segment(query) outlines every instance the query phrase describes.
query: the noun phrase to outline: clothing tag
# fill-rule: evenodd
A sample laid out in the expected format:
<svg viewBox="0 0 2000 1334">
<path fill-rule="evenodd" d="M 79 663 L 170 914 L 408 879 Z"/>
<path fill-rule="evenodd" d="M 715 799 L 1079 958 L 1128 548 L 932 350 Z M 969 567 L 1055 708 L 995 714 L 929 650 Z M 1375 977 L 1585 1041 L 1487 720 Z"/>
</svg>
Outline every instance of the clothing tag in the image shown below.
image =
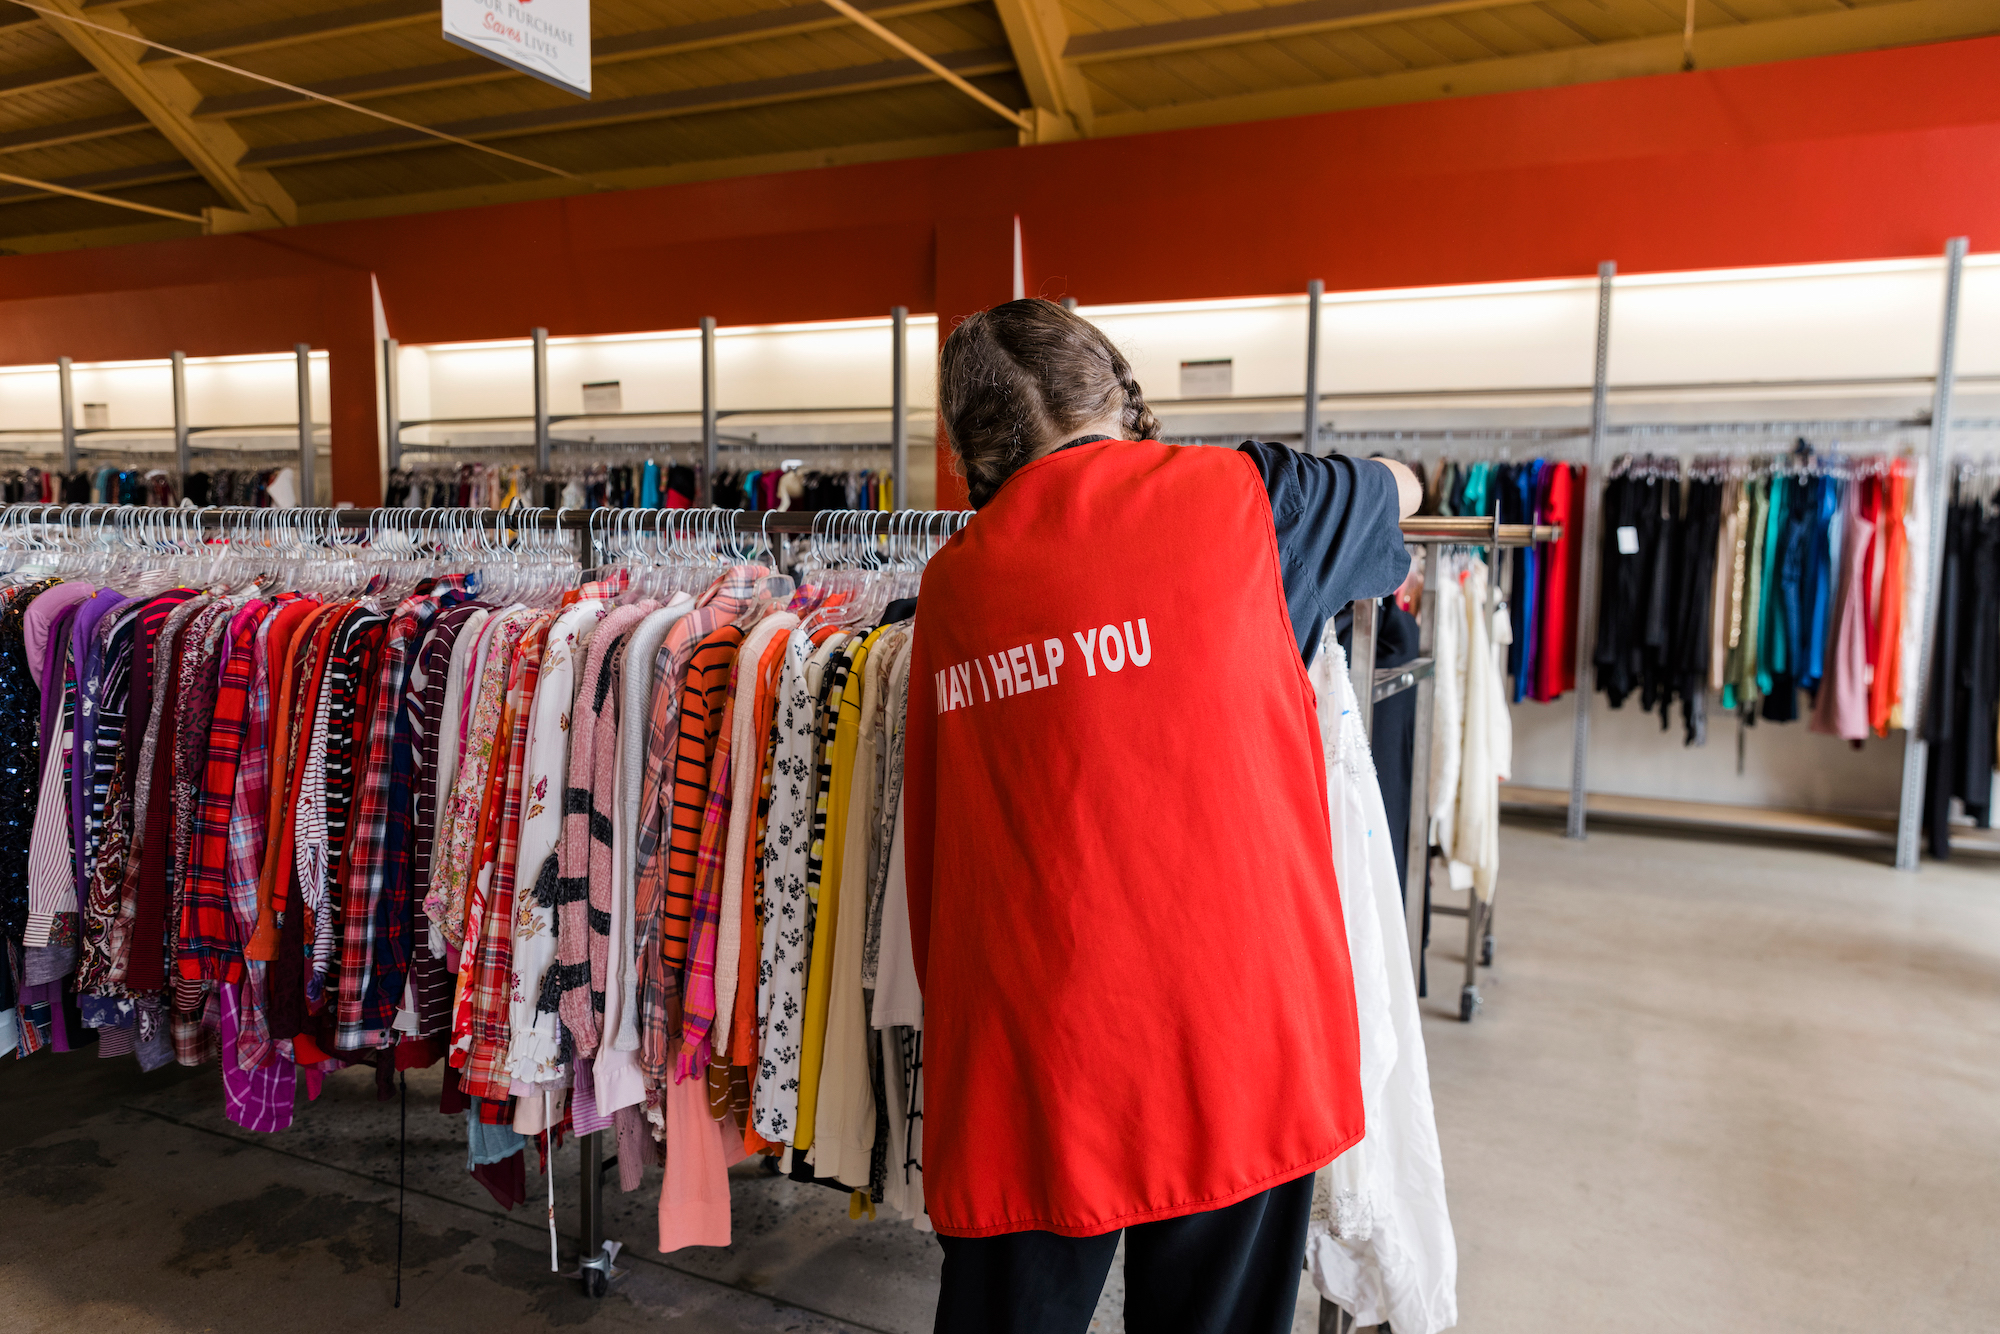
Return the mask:
<svg viewBox="0 0 2000 1334">
<path fill-rule="evenodd" d="M 1621 526 L 1616 531 L 1618 550 L 1621 555 L 1633 555 L 1639 552 L 1639 543 L 1636 527 L 1628 526 Z"/>
</svg>

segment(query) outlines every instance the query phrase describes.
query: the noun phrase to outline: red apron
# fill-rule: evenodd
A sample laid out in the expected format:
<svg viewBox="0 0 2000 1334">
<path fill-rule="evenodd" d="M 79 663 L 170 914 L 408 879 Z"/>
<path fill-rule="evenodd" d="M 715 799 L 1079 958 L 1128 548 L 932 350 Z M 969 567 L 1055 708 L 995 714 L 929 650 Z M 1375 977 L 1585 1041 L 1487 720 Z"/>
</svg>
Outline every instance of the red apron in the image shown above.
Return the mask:
<svg viewBox="0 0 2000 1334">
<path fill-rule="evenodd" d="M 1353 987 L 1334 872 L 1315 702 L 1287 612 L 1268 497 L 1251 460 L 1232 450 L 1107 441 L 1053 454 L 1026 466 L 929 563 L 921 587 L 912 667 L 904 794 L 911 929 L 925 1000 L 924 1191 L 937 1231 L 967 1237 L 1038 1228 L 1076 1236 L 1224 1206 L 1324 1166 L 1363 1134 Z"/>
</svg>

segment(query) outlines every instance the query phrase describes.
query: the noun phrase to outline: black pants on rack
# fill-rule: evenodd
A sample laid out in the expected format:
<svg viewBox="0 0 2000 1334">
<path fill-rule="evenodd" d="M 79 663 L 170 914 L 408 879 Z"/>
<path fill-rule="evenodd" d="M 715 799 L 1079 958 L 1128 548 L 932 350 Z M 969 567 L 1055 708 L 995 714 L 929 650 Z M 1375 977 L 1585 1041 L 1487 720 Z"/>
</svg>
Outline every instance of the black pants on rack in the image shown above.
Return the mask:
<svg viewBox="0 0 2000 1334">
<path fill-rule="evenodd" d="M 1132 1334 L 1284 1334 L 1292 1327 L 1311 1209 L 1312 1176 L 1308 1174 L 1225 1208 L 1125 1228 L 1125 1328 Z M 1084 1334 L 1114 1259 L 1121 1232 L 1071 1238 L 1045 1231 L 1025 1231 L 978 1238 L 939 1237 L 945 1256 L 935 1327 L 936 1334 Z"/>
</svg>

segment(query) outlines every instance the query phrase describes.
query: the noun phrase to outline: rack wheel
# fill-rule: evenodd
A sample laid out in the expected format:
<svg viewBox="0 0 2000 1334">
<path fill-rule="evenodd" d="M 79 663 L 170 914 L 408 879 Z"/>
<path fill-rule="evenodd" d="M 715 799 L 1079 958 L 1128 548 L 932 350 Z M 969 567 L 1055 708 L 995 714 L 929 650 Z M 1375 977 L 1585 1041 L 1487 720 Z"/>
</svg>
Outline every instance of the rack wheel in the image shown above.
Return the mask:
<svg viewBox="0 0 2000 1334">
<path fill-rule="evenodd" d="M 1459 1016 L 1462 1022 L 1471 1022 L 1481 1001 L 1477 988 L 1469 985 L 1462 988 Z"/>
<path fill-rule="evenodd" d="M 1490 933 L 1483 937 L 1480 960 L 1481 966 L 1492 967 L 1495 948 L 1494 938 Z"/>
<path fill-rule="evenodd" d="M 608 1288 L 608 1276 L 600 1269 L 585 1269 L 582 1279 L 585 1296 L 595 1299 L 604 1297 Z"/>
</svg>

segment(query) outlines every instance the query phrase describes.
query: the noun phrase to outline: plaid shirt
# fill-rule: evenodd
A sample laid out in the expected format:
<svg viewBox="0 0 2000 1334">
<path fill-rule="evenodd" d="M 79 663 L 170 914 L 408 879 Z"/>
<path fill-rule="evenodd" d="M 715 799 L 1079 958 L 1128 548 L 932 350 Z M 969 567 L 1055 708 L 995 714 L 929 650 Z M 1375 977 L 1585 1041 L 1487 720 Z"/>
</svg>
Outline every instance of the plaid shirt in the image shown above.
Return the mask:
<svg viewBox="0 0 2000 1334">
<path fill-rule="evenodd" d="M 384 642 L 365 727 L 366 757 L 348 830 L 343 921 L 338 1045 L 346 1049 L 382 1046 L 394 1041 L 391 1025 L 408 970 L 412 932 L 406 863 L 411 842 L 410 773 L 415 749 L 406 734 L 398 746 L 403 716 L 403 695 L 412 655 L 419 638 L 441 607 L 464 599 L 466 576 L 456 576 L 421 587 L 394 610 Z M 392 885 L 389 869 L 392 860 L 406 865 Z M 401 758 L 401 784 L 395 782 Z"/>
<path fill-rule="evenodd" d="M 228 881 L 231 809 L 239 761 L 247 731 L 253 643 L 270 608 L 263 600 L 251 600 L 232 617 L 223 654 L 223 666 L 209 730 L 209 744 L 194 825 L 177 960 L 177 974 L 184 979 L 240 983 L 242 977 L 241 938 L 231 906 Z"/>
<path fill-rule="evenodd" d="M 326 895 L 328 903 L 325 929 L 315 931 L 312 973 L 307 985 L 309 1006 L 317 1013 L 326 1010 L 329 996 L 337 996 L 340 987 L 339 956 L 343 933 L 342 891 L 349 819 L 356 782 L 356 755 L 363 738 L 356 735 L 364 722 L 368 699 L 367 683 L 387 632 L 388 618 L 370 603 L 353 603 L 335 633 L 329 652 L 325 688 L 333 695 L 328 710 Z"/>
<path fill-rule="evenodd" d="M 676 816 L 669 867 L 668 920 L 680 906 L 675 893 L 681 880 L 682 821 L 691 804 L 701 810 L 693 857 L 693 892 L 688 907 L 689 930 L 682 987 L 684 1013 L 677 1079 L 703 1075 L 710 1055 L 709 1029 L 717 1011 L 714 983 L 723 874 L 731 801 L 731 736 L 735 703 L 734 685 L 744 630 L 730 623 L 703 640 L 691 660 L 684 689 L 675 792 Z"/>
<path fill-rule="evenodd" d="M 464 1057 L 455 1049 L 452 1060 L 463 1066 L 462 1086 L 469 1095 L 500 1102 L 510 1094 L 509 1046 L 514 979 L 513 942 L 519 837 L 532 709 L 553 615 L 544 613 L 528 628 L 510 671 L 507 705 L 501 725 L 508 742 L 505 765 L 505 793 L 495 831 L 487 840 L 492 846 L 490 887 L 480 904 L 477 936 L 468 915 L 468 946 L 461 965 L 457 1013 L 454 1019 L 454 1048 L 463 1043 Z"/>
<path fill-rule="evenodd" d="M 587 582 L 563 594 L 559 605 L 565 609 L 582 601 L 596 599 L 608 602 L 624 592 L 629 586 L 631 577 L 629 570 L 620 568 L 599 580 Z"/>
<path fill-rule="evenodd" d="M 237 1039 L 233 1055 L 240 1070 L 254 1070 L 272 1054 L 267 1012 L 266 963 L 251 956 L 249 948 L 258 922 L 260 877 L 268 810 L 273 701 L 271 640 L 281 614 L 299 602 L 301 595 L 287 592 L 272 599 L 269 612 L 258 625 L 252 643 L 253 664 L 244 716 L 244 729 L 231 801 L 225 861 L 227 892 L 237 938 L 242 944 L 242 987 L 238 990 Z"/>
<path fill-rule="evenodd" d="M 458 640 L 473 617 L 487 615 L 489 610 L 476 603 L 465 603 L 439 614 L 419 648 L 408 706 L 417 711 L 416 735 L 420 738 L 414 787 L 415 831 L 409 894 L 413 905 L 422 905 L 428 897 L 437 829 L 442 746 L 447 727 L 444 711 L 451 657 Z M 428 1036 L 446 1032 L 450 1026 L 453 980 L 443 960 L 431 954 L 429 929 L 416 931 L 410 970 L 417 1033 Z M 455 722 L 450 723 L 456 745 Z"/>
<path fill-rule="evenodd" d="M 393 711 L 386 829 L 379 887 L 375 895 L 374 1001 L 386 1018 L 385 1028 L 404 998 L 414 958 L 416 941 L 414 867 L 416 844 L 415 783 L 423 742 L 420 686 L 411 684 L 418 654 L 429 629 L 439 614 L 468 600 L 469 574 L 442 577 L 403 605 L 414 616 L 415 626 L 398 647 L 393 624 L 381 679 L 391 682 L 388 652 L 400 652 L 401 663 L 387 707 Z"/>
</svg>

